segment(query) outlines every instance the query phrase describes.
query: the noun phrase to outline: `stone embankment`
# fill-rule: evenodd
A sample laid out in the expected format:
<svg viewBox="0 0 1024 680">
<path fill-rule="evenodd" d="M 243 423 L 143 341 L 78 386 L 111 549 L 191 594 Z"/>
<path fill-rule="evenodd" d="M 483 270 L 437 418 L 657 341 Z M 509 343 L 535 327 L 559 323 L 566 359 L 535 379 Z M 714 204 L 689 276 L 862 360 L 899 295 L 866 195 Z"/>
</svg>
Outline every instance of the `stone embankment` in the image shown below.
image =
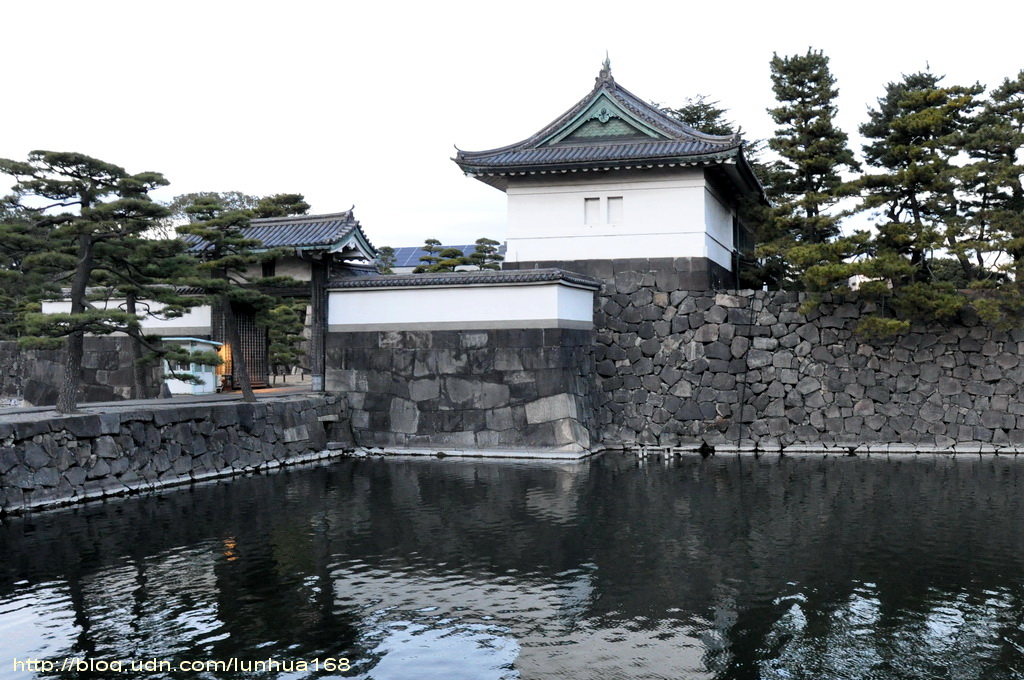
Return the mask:
<svg viewBox="0 0 1024 680">
<path fill-rule="evenodd" d="M 345 393 L 357 445 L 410 452 L 444 451 L 450 453 L 517 452 L 540 456 L 542 452 L 582 456 L 593 448 L 590 436 L 595 412 L 593 388 L 593 331 L 557 328 L 354 332 L 330 334 L 328 345 L 328 388 Z"/>
<path fill-rule="evenodd" d="M 119 409 L 107 408 L 102 412 L 60 416 L 52 412 L 7 416 L 0 423 L 0 512 L 12 512 L 128 493 L 318 459 L 332 455 L 327 445 L 336 450 L 351 442 L 347 421 L 340 415 L 344 401 L 335 396 L 303 395 L 253 403 L 231 402 L 149 406 Z"/>
<path fill-rule="evenodd" d="M 152 397 L 159 392 L 159 367 L 155 361 L 147 371 L 147 394 L 135 394 L 132 367 L 134 360 L 130 338 L 123 336 L 90 336 L 85 339 L 79 403 L 101 402 Z M 28 350 L 20 348 L 15 341 L 0 341 L 0 405 L 52 405 L 56 403 L 64 370 L 65 358 L 63 350 Z"/>
<path fill-rule="evenodd" d="M 1024 450 L 1024 330 L 1000 331 L 981 324 L 971 311 L 952 324 L 916 325 L 909 333 L 889 341 L 866 341 L 854 332 L 860 317 L 873 310 L 863 304 L 827 298 L 810 312 L 801 313 L 804 298 L 793 293 L 743 291 L 736 293 L 697 293 L 675 290 L 672 281 L 628 271 L 606 278 L 595 321 L 600 429 L 605 445 L 711 446 L 742 445 L 770 450 L 793 446 L 851 447 L 888 444 L 896 450 Z"/>
</svg>

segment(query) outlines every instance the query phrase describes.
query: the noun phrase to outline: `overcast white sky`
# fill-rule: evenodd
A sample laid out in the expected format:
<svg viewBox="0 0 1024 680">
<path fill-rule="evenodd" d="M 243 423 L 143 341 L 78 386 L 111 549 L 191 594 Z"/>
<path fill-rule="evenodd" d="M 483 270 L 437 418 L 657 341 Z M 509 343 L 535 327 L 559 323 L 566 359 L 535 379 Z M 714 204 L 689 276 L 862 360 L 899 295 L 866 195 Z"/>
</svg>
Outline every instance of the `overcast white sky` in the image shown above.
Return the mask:
<svg viewBox="0 0 1024 680">
<path fill-rule="evenodd" d="M 79 151 L 137 171 L 161 171 L 172 183 L 158 198 L 194 191 L 302 192 L 318 214 L 352 207 L 374 245 L 419 245 L 426 237 L 462 244 L 483 236 L 504 239 L 505 194 L 462 175 L 451 159 L 455 145 L 466 150 L 488 149 L 520 141 L 554 119 L 590 90 L 607 49 L 616 81 L 639 96 L 665 105 L 681 105 L 687 96 L 705 94 L 718 101 L 753 138 L 770 136 L 774 127 L 764 110 L 774 104 L 769 75 L 770 57 L 823 49 L 840 87 L 840 124 L 852 137 L 887 83 L 928 66 L 952 83 L 995 85 L 1024 68 L 1024 5 L 1014 0 L 962 2 L 729 2 L 558 2 L 318 2 L 206 1 L 144 2 L 15 0 L 4 7 L 5 102 L 0 109 L 0 157 L 22 159 L 32 149 Z"/>
</svg>

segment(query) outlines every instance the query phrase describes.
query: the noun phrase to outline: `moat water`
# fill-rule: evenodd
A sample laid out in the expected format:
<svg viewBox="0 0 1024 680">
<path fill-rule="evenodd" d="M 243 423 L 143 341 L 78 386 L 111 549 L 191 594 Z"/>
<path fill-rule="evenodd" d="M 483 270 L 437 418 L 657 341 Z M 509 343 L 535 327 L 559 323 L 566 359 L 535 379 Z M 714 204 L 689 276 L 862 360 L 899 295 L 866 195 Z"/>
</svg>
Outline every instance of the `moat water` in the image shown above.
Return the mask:
<svg viewBox="0 0 1024 680">
<path fill-rule="evenodd" d="M 809 458 L 695 457 L 672 461 L 643 461 L 616 453 L 576 465 L 447 459 L 358 459 L 6 520 L 0 526 L 0 678 L 357 678 L 383 680 L 597 679 L 678 678 L 753 679 L 1024 678 L 1024 460 L 1002 457 Z"/>
</svg>

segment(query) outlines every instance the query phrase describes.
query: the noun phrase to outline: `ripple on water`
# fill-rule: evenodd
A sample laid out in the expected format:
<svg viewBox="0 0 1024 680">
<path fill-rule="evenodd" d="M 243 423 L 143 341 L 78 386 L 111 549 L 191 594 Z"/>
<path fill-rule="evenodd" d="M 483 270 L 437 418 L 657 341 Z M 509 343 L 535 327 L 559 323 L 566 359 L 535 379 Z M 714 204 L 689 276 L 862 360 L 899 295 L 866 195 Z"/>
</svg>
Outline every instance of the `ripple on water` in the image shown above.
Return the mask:
<svg viewBox="0 0 1024 680">
<path fill-rule="evenodd" d="M 1024 500 L 1024 461 L 938 457 L 883 459 L 694 458 L 643 466 L 626 456 L 601 458 L 583 466 L 508 465 L 489 461 L 355 461 L 138 499 L 111 502 L 82 512 L 45 515 L 18 531 L 20 519 L 0 526 L 5 555 L 0 580 L 0 644 L 17 655 L 55 658 L 87 647 L 105 657 L 225 658 L 243 654 L 297 659 L 345 655 L 356 663 L 351 677 L 380 680 L 448 678 L 682 678 L 948 678 L 978 680 L 1024 678 Z"/>
</svg>

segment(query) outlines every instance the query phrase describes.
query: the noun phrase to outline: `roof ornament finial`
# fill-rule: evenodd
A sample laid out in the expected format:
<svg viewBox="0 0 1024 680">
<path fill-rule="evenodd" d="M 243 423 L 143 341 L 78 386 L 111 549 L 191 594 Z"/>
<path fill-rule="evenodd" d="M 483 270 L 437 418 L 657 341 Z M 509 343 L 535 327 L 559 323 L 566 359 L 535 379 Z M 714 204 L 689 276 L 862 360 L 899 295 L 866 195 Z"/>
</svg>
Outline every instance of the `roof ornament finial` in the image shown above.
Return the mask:
<svg viewBox="0 0 1024 680">
<path fill-rule="evenodd" d="M 610 59 L 608 55 L 608 51 L 606 49 L 606 57 L 602 65 L 602 68 L 596 80 L 597 86 L 607 82 L 614 82 L 614 79 L 611 74 L 611 68 Z"/>
</svg>

